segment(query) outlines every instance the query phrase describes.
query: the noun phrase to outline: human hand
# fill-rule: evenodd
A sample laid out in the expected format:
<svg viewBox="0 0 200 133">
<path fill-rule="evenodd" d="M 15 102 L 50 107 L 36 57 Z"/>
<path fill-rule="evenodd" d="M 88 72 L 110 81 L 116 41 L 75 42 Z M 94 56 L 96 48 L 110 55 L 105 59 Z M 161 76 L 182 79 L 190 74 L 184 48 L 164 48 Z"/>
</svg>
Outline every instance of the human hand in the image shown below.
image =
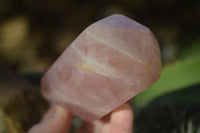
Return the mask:
<svg viewBox="0 0 200 133">
<path fill-rule="evenodd" d="M 102 119 L 94 122 L 92 123 L 83 122 L 83 123 L 80 129 L 79 133 L 132 133 L 133 131 L 133 120 L 134 118 L 132 110 L 129 104 L 123 104 L 112 112 L 110 115 L 108 115 Z M 28 133 L 69 133 L 70 128 L 72 120 L 73 120 L 73 116 L 71 113 L 64 109 L 58 106 L 52 106 L 49 111 L 45 114 L 41 122 L 38 124 L 32 127 Z"/>
</svg>

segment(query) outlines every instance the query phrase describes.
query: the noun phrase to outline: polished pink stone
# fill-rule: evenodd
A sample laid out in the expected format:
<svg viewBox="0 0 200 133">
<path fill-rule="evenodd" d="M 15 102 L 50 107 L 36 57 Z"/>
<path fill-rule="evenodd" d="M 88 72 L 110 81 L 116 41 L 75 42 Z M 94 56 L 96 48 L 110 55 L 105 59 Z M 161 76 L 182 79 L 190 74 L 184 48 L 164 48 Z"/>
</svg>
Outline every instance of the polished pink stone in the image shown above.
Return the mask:
<svg viewBox="0 0 200 133">
<path fill-rule="evenodd" d="M 42 87 L 45 98 L 56 104 L 60 105 L 85 120 L 91 122 L 101 118 L 117 107 L 131 99 L 131 98 L 145 89 L 158 80 L 161 72 L 160 53 L 158 43 L 151 31 L 146 27 L 127 17 L 122 15 L 117 14 L 105 18 L 91 25 L 82 32 L 63 53 L 44 75 L 42 79 Z"/>
</svg>

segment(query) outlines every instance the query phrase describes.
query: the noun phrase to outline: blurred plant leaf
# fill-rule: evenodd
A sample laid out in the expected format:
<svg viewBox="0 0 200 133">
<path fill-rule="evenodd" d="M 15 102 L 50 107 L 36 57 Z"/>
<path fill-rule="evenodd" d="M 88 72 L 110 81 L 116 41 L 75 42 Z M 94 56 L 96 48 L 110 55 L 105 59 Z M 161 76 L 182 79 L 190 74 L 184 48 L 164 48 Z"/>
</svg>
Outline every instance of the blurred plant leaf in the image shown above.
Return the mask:
<svg viewBox="0 0 200 133">
<path fill-rule="evenodd" d="M 145 105 L 152 100 L 157 97 L 165 94 L 170 92 L 182 89 L 186 87 L 192 86 L 197 84 L 200 83 L 200 56 L 197 56 L 193 58 L 190 58 L 177 62 L 174 64 L 167 66 L 162 69 L 162 73 L 160 78 L 157 82 L 141 93 L 134 98 L 133 97 L 133 102 L 138 105 L 141 106 Z"/>
</svg>

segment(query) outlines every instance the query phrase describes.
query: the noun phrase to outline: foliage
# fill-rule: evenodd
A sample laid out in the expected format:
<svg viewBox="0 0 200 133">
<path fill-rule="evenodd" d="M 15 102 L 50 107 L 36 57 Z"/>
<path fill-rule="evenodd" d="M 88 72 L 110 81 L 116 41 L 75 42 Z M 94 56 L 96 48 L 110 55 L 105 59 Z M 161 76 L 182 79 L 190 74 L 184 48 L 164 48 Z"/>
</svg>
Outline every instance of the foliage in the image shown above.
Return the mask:
<svg viewBox="0 0 200 133">
<path fill-rule="evenodd" d="M 159 80 L 158 81 L 143 92 L 136 96 L 133 100 L 134 102 L 140 106 L 144 105 L 151 101 L 153 99 L 159 96 L 163 95 L 172 91 L 178 90 L 200 83 L 200 56 L 197 56 L 193 58 L 190 58 L 176 62 L 176 63 L 169 65 L 163 68 L 161 76 Z"/>
</svg>

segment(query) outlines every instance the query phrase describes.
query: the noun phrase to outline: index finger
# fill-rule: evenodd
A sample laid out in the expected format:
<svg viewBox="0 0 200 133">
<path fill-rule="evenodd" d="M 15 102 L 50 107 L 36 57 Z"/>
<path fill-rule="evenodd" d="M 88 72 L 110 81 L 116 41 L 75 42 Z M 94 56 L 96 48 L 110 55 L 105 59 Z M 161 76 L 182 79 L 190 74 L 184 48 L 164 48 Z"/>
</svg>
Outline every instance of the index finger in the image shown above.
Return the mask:
<svg viewBox="0 0 200 133">
<path fill-rule="evenodd" d="M 28 133 L 68 133 L 70 128 L 73 117 L 71 113 L 68 111 L 59 106 L 54 106 L 50 108 L 50 109 L 46 114 L 40 123 L 34 126 L 30 129 Z"/>
<path fill-rule="evenodd" d="M 122 105 L 113 111 L 111 115 L 111 125 L 110 129 L 111 133 L 133 133 L 133 125 L 134 117 L 132 109 L 129 104 L 126 103 Z"/>
</svg>

